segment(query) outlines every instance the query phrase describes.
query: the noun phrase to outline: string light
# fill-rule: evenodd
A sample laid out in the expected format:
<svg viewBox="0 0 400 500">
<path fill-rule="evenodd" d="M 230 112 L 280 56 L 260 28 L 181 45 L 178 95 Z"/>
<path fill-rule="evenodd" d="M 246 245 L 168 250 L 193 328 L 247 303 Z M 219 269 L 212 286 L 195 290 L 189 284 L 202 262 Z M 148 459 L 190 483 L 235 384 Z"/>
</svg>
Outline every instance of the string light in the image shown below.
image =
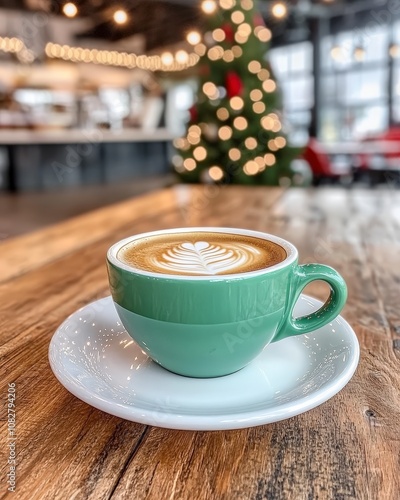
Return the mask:
<svg viewBox="0 0 400 500">
<path fill-rule="evenodd" d="M 251 26 L 247 23 L 243 23 L 238 26 L 238 31 L 243 37 L 247 37 L 251 34 L 252 30 Z"/>
<path fill-rule="evenodd" d="M 206 50 L 207 50 L 205 45 L 201 43 L 198 43 L 194 48 L 195 53 L 199 56 L 203 56 L 206 52 Z"/>
<path fill-rule="evenodd" d="M 240 160 L 241 156 L 241 153 L 239 149 L 237 148 L 231 148 L 228 153 L 229 158 L 233 161 L 237 161 Z"/>
<path fill-rule="evenodd" d="M 268 148 L 272 151 L 277 151 L 279 149 L 277 145 L 276 144 L 274 139 L 272 139 L 268 141 Z"/>
<path fill-rule="evenodd" d="M 246 129 L 248 125 L 248 124 L 247 120 L 243 117 L 236 117 L 233 122 L 234 127 L 238 130 L 242 131 Z"/>
<path fill-rule="evenodd" d="M 195 54 L 188 54 L 188 58 L 186 63 L 175 60 L 171 53 L 164 53 L 161 57 L 158 55 L 149 56 L 143 55 L 130 54 L 122 52 L 73 47 L 66 45 L 61 45 L 50 42 L 46 44 L 45 51 L 46 55 L 50 58 L 57 59 L 62 59 L 68 61 L 109 65 L 123 67 L 131 69 L 136 67 L 142 69 L 152 71 L 180 71 L 196 65 L 199 60 L 199 56 Z"/>
<path fill-rule="evenodd" d="M 273 166 L 276 162 L 276 157 L 272 153 L 268 153 L 264 155 L 264 161 L 267 166 Z"/>
<path fill-rule="evenodd" d="M 127 12 L 122 9 L 119 9 L 114 12 L 113 16 L 114 22 L 120 25 L 127 23 L 128 17 Z"/>
<path fill-rule="evenodd" d="M 185 159 L 183 163 L 184 168 L 188 171 L 192 171 L 196 169 L 197 165 L 194 159 L 190 158 L 186 159 Z"/>
<path fill-rule="evenodd" d="M 219 3 L 221 7 L 222 8 L 226 10 L 233 8 L 236 4 L 236 0 L 220 0 Z"/>
<path fill-rule="evenodd" d="M 252 107 L 254 112 L 258 114 L 261 114 L 265 112 L 266 107 L 264 103 L 259 101 L 260 102 L 255 102 Z"/>
<path fill-rule="evenodd" d="M 224 31 L 222 29 L 218 28 L 212 32 L 212 36 L 213 38 L 216 42 L 220 42 L 224 41 L 226 36 Z"/>
<path fill-rule="evenodd" d="M 272 36 L 272 32 L 267 28 L 263 26 L 258 26 L 254 29 L 254 33 L 257 38 L 261 41 L 265 43 L 269 42 L 271 40 Z"/>
<path fill-rule="evenodd" d="M 183 64 L 187 64 L 187 63 L 189 59 L 189 54 L 184 50 L 179 50 L 175 55 L 175 59 L 178 63 Z"/>
<path fill-rule="evenodd" d="M 65 16 L 71 18 L 75 17 L 78 12 L 78 10 L 75 4 L 71 2 L 69 2 L 65 4 L 62 9 Z"/>
<path fill-rule="evenodd" d="M 356 47 L 354 50 L 354 59 L 358 62 L 363 62 L 366 56 L 366 52 L 364 48 L 362 47 Z"/>
<path fill-rule="evenodd" d="M 333 46 L 330 52 L 332 59 L 339 62 L 344 60 L 344 55 L 342 47 L 338 46 Z"/>
<path fill-rule="evenodd" d="M 227 109 L 225 108 L 219 108 L 216 113 L 216 114 L 218 118 L 219 119 L 223 121 L 227 120 L 229 117 L 229 113 Z"/>
<path fill-rule="evenodd" d="M 232 50 L 229 49 L 225 51 L 224 52 L 222 59 L 226 62 L 232 62 L 234 59 L 234 54 Z"/>
<path fill-rule="evenodd" d="M 262 90 L 257 89 L 253 89 L 250 93 L 250 97 L 252 101 L 258 101 L 262 99 L 263 95 L 261 91 Z"/>
<path fill-rule="evenodd" d="M 204 93 L 209 99 L 214 100 L 218 98 L 219 96 L 219 92 L 215 84 L 211 82 L 207 82 L 203 85 L 202 89 Z"/>
<path fill-rule="evenodd" d="M 277 2 L 272 6 L 271 11 L 273 16 L 279 19 L 282 19 L 286 17 L 288 13 L 288 10 L 286 4 L 282 2 Z"/>
<path fill-rule="evenodd" d="M 263 81 L 269 79 L 270 77 L 270 72 L 266 69 L 262 69 L 258 72 L 257 76 L 259 79 L 259 80 Z"/>
<path fill-rule="evenodd" d="M 201 140 L 199 136 L 192 135 L 188 135 L 187 139 L 188 141 L 191 145 L 195 145 L 199 144 Z"/>
<path fill-rule="evenodd" d="M 252 0 L 241 0 L 241 5 L 244 10 L 250 10 L 252 9 L 254 5 Z"/>
<path fill-rule="evenodd" d="M 252 150 L 256 148 L 257 148 L 258 144 L 256 139 L 252 137 L 248 137 L 245 141 L 245 145 L 247 149 Z"/>
<path fill-rule="evenodd" d="M 259 156 L 258 156 L 254 158 L 254 160 L 257 164 L 259 166 L 259 170 L 260 172 L 264 170 L 265 170 L 265 163 L 263 157 Z"/>
<path fill-rule="evenodd" d="M 245 17 L 242 11 L 234 11 L 231 15 L 231 19 L 233 23 L 238 24 L 244 23 Z"/>
<path fill-rule="evenodd" d="M 253 160 L 247 161 L 243 168 L 244 172 L 248 175 L 253 176 L 251 175 L 256 175 L 259 171 L 259 165 Z"/>
<path fill-rule="evenodd" d="M 224 49 L 220 46 L 218 45 L 209 49 L 207 55 L 210 60 L 215 61 L 222 58 L 224 54 Z"/>
<path fill-rule="evenodd" d="M 198 146 L 193 150 L 193 154 L 194 158 L 198 161 L 202 161 L 206 159 L 207 155 L 207 153 L 206 149 L 202 146 Z"/>
<path fill-rule="evenodd" d="M 265 92 L 270 93 L 275 91 L 276 89 L 276 84 L 272 79 L 268 79 L 263 82 L 262 86 Z"/>
<path fill-rule="evenodd" d="M 214 0 L 204 0 L 201 5 L 201 8 L 205 14 L 210 14 L 214 13 L 217 7 L 217 6 Z"/>
<path fill-rule="evenodd" d="M 269 115 L 267 116 L 262 117 L 260 122 L 262 127 L 266 130 L 272 130 L 275 122 L 274 121 Z"/>
<path fill-rule="evenodd" d="M 24 42 L 22 40 L 15 37 L 10 38 L 8 37 L 0 37 L 0 50 L 7 53 L 17 53 L 25 49 L 26 49 Z"/>
<path fill-rule="evenodd" d="M 394 59 L 399 58 L 400 56 L 400 46 L 397 44 L 392 44 L 389 49 L 389 55 Z"/>
<path fill-rule="evenodd" d="M 244 103 L 243 99 L 237 96 L 233 97 L 232 97 L 229 102 L 230 105 L 233 110 L 238 111 L 242 109 L 244 105 Z"/>
<path fill-rule="evenodd" d="M 248 38 L 248 37 L 243 35 L 239 32 L 236 32 L 234 36 L 235 41 L 238 43 L 243 44 L 247 42 Z"/>
<path fill-rule="evenodd" d="M 186 38 L 187 42 L 193 46 L 199 44 L 201 40 L 201 36 L 199 32 L 194 30 L 187 32 Z"/>
<path fill-rule="evenodd" d="M 235 44 L 232 48 L 232 51 L 235 58 L 238 58 L 242 56 L 243 52 L 242 48 L 240 46 L 236 45 Z"/>
<path fill-rule="evenodd" d="M 248 71 L 254 74 L 259 73 L 261 69 L 261 65 L 259 61 L 252 60 L 248 65 Z"/>
<path fill-rule="evenodd" d="M 174 61 L 174 57 L 173 56 L 170 52 L 165 52 L 161 54 L 161 62 L 166 66 L 170 66 L 172 65 Z"/>
<path fill-rule="evenodd" d="M 228 126 L 223 126 L 219 129 L 218 134 L 219 138 L 222 140 L 229 140 L 232 136 L 232 132 L 233 134 L 232 128 Z"/>
<path fill-rule="evenodd" d="M 224 174 L 223 170 L 219 167 L 217 166 L 213 166 L 208 170 L 209 176 L 210 176 L 212 180 L 217 181 L 221 180 L 223 178 Z"/>
<path fill-rule="evenodd" d="M 283 137 L 279 136 L 275 138 L 275 143 L 278 148 L 281 149 L 285 147 L 287 143 L 286 139 Z"/>
</svg>

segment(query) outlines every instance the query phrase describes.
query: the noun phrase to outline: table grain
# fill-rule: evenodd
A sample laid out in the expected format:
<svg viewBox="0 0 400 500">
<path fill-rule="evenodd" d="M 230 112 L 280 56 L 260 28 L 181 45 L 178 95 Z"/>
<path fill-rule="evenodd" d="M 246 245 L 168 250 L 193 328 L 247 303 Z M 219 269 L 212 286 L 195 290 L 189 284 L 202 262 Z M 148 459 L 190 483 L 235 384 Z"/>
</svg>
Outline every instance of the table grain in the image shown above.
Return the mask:
<svg viewBox="0 0 400 500">
<path fill-rule="evenodd" d="M 283 190 L 260 187 L 178 186 L 92 212 L 31 234 L 6 241 L 0 245 L 0 382 L 1 386 L 0 451 L 0 496 L 14 498 L 7 492 L 7 443 L 6 400 L 8 383 L 16 383 L 17 429 L 17 466 L 15 499 L 194 499 L 292 500 L 338 499 L 397 500 L 400 496 L 400 192 L 392 189 L 364 190 L 333 188 Z M 316 409 L 281 422 L 243 430 L 218 432 L 192 432 L 162 429 L 126 421 L 104 413 L 77 399 L 59 384 L 50 370 L 47 354 L 50 339 L 60 323 L 79 307 L 108 294 L 105 254 L 111 243 L 134 233 L 166 228 L 198 225 L 240 227 L 274 233 L 293 242 L 299 249 L 301 262 L 321 262 L 334 266 L 345 278 L 349 287 L 349 299 L 343 314 L 356 331 L 361 347 L 361 360 L 355 376 L 340 393 Z M 307 292 L 320 299 L 327 297 L 326 285 L 318 282 L 307 288 Z"/>
</svg>

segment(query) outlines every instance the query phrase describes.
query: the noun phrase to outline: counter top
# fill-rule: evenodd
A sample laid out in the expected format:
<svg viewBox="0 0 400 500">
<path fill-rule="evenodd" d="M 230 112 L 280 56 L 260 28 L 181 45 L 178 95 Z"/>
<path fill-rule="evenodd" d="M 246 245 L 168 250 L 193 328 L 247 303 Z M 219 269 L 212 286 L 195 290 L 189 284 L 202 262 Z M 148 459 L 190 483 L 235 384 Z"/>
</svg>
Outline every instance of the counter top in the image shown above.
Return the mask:
<svg viewBox="0 0 400 500">
<path fill-rule="evenodd" d="M 59 129 L 55 130 L 51 129 L 43 130 L 26 130 L 20 129 L 10 130 L 6 129 L 0 130 L 0 145 L 27 145 L 58 144 L 97 143 L 139 142 L 155 142 L 172 141 L 176 135 L 164 128 L 152 130 L 133 129 L 111 130 L 89 129 L 73 129 L 65 130 Z"/>
</svg>

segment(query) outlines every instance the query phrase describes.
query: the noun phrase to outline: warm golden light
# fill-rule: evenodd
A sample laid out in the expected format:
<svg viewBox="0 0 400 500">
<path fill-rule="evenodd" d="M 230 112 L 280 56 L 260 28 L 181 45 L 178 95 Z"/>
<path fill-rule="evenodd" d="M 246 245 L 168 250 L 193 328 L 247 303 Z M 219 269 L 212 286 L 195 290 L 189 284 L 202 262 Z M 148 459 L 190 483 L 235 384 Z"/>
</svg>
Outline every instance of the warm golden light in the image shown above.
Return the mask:
<svg viewBox="0 0 400 500">
<path fill-rule="evenodd" d="M 281 149 L 285 147 L 287 143 L 286 139 L 283 137 L 279 136 L 275 138 L 275 143 L 278 148 Z"/>
<path fill-rule="evenodd" d="M 199 32 L 194 30 L 191 31 L 186 34 L 186 39 L 190 45 L 197 45 L 201 40 L 201 36 Z"/>
<path fill-rule="evenodd" d="M 260 62 L 253 60 L 248 65 L 248 69 L 251 73 L 255 74 L 261 71 L 261 66 Z"/>
<path fill-rule="evenodd" d="M 121 25 L 126 23 L 128 19 L 128 15 L 127 15 L 126 11 L 122 10 L 123 9 L 119 9 L 115 11 L 113 15 L 114 22 Z"/>
<path fill-rule="evenodd" d="M 241 5 L 244 10 L 250 10 L 252 9 L 254 5 L 252 0 L 241 0 Z"/>
<path fill-rule="evenodd" d="M 206 149 L 202 146 L 198 146 L 193 150 L 193 154 L 194 158 L 198 161 L 202 161 L 206 159 L 207 155 L 207 153 Z"/>
<path fill-rule="evenodd" d="M 257 157 L 255 157 L 254 160 L 257 164 L 259 167 L 259 171 L 261 171 L 265 169 L 265 163 L 263 157 L 259 156 Z"/>
<path fill-rule="evenodd" d="M 182 64 L 186 64 L 188 61 L 189 57 L 188 53 L 184 50 L 178 50 L 175 55 L 175 59 L 178 63 Z"/>
<path fill-rule="evenodd" d="M 234 11 L 231 15 L 231 19 L 233 23 L 238 24 L 244 23 L 245 17 L 242 11 Z"/>
<path fill-rule="evenodd" d="M 264 103 L 262 102 L 255 102 L 252 107 L 253 107 L 253 111 L 258 114 L 261 114 L 265 112 L 266 107 Z"/>
<path fill-rule="evenodd" d="M 209 49 L 207 54 L 209 59 L 213 61 L 215 61 L 222 58 L 224 54 L 224 49 L 220 46 L 219 45 Z"/>
<path fill-rule="evenodd" d="M 273 132 L 277 132 L 281 131 L 282 127 L 282 125 L 279 120 L 275 120 L 272 129 Z"/>
<path fill-rule="evenodd" d="M 219 138 L 222 140 L 229 140 L 232 136 L 233 131 L 232 131 L 231 127 L 227 126 L 223 126 L 219 129 L 218 134 Z"/>
<path fill-rule="evenodd" d="M 225 40 L 225 33 L 222 29 L 218 28 L 212 32 L 212 36 L 215 41 L 217 42 L 221 42 Z"/>
<path fill-rule="evenodd" d="M 248 38 L 248 37 L 243 35 L 239 32 L 236 32 L 234 36 L 235 41 L 240 44 L 243 44 L 247 42 Z"/>
<path fill-rule="evenodd" d="M 234 59 L 234 55 L 233 51 L 228 49 L 229 50 L 224 51 L 224 53 L 222 59 L 226 62 L 232 62 Z"/>
<path fill-rule="evenodd" d="M 262 81 L 266 80 L 270 78 L 270 72 L 266 69 L 262 69 L 258 72 L 257 77 Z"/>
<path fill-rule="evenodd" d="M 200 143 L 201 140 L 199 136 L 191 135 L 189 134 L 187 137 L 188 142 L 192 145 L 196 145 Z"/>
<path fill-rule="evenodd" d="M 247 120 L 243 117 L 236 117 L 233 122 L 234 127 L 238 130 L 242 131 L 246 129 L 248 125 L 248 124 Z"/>
<path fill-rule="evenodd" d="M 274 139 L 272 139 L 268 141 L 268 148 L 272 151 L 277 151 L 279 149 L 276 144 Z"/>
<path fill-rule="evenodd" d="M 258 101 L 262 99 L 263 95 L 261 90 L 257 89 L 253 89 L 250 93 L 250 97 L 252 101 Z"/>
<path fill-rule="evenodd" d="M 259 165 L 253 160 L 247 161 L 243 168 L 244 172 L 248 175 L 256 175 L 259 171 Z"/>
<path fill-rule="evenodd" d="M 225 108 L 219 108 L 216 113 L 216 114 L 218 118 L 219 119 L 223 121 L 227 120 L 229 117 L 229 113 L 227 109 Z"/>
<path fill-rule="evenodd" d="M 200 136 L 201 134 L 201 130 L 200 126 L 196 125 L 191 125 L 188 129 L 188 133 L 195 136 Z"/>
<path fill-rule="evenodd" d="M 69 2 L 64 5 L 62 10 L 63 10 L 64 15 L 70 18 L 71 18 L 75 17 L 78 12 L 78 10 L 75 4 L 71 2 Z"/>
<path fill-rule="evenodd" d="M 161 54 L 161 61 L 165 66 L 169 66 L 173 64 L 174 60 L 174 59 L 173 55 L 169 52 L 163 52 L 165 53 Z"/>
<path fill-rule="evenodd" d="M 262 26 L 259 26 L 254 29 L 255 36 L 256 35 L 259 40 L 265 43 L 270 41 L 272 37 L 272 35 L 271 31 L 267 28 Z"/>
<path fill-rule="evenodd" d="M 263 117 L 262 117 L 260 122 L 262 127 L 266 130 L 272 130 L 275 122 L 274 121 L 270 116 L 265 116 Z"/>
<path fill-rule="evenodd" d="M 237 161 L 240 160 L 241 157 L 241 153 L 239 149 L 237 148 L 233 148 L 229 150 L 228 154 L 229 158 L 233 161 Z"/>
<path fill-rule="evenodd" d="M 279 19 L 282 19 L 286 17 L 288 13 L 288 10 L 286 4 L 282 2 L 277 2 L 272 6 L 271 11 L 273 15 L 273 16 Z"/>
<path fill-rule="evenodd" d="M 264 157 L 264 161 L 267 166 L 273 166 L 276 162 L 276 157 L 271 153 L 266 153 Z"/>
<path fill-rule="evenodd" d="M 185 159 L 183 163 L 183 167 L 188 171 L 192 171 L 195 170 L 197 165 L 196 164 L 195 160 L 191 158 L 187 158 L 189 159 Z"/>
<path fill-rule="evenodd" d="M 276 84 L 273 80 L 269 79 L 263 82 L 262 86 L 265 92 L 270 93 L 275 91 L 276 89 Z"/>
<path fill-rule="evenodd" d="M 257 148 L 258 144 L 256 139 L 252 137 L 248 137 L 245 141 L 245 145 L 247 149 L 252 150 L 256 148 Z"/>
<path fill-rule="evenodd" d="M 400 46 L 397 44 L 392 44 L 389 49 L 389 53 L 391 57 L 391 58 L 395 59 L 400 57 Z"/>
<path fill-rule="evenodd" d="M 233 97 L 232 97 L 229 102 L 230 105 L 233 110 L 238 111 L 242 109 L 244 105 L 244 103 L 243 99 L 237 96 Z"/>
<path fill-rule="evenodd" d="M 238 31 L 242 36 L 247 37 L 250 35 L 252 30 L 250 25 L 247 23 L 243 23 L 238 26 Z"/>
<path fill-rule="evenodd" d="M 219 97 L 219 93 L 217 88 L 215 84 L 211 82 L 205 82 L 202 88 L 204 93 L 208 97 L 213 100 L 217 99 Z"/>
<path fill-rule="evenodd" d="M 195 53 L 200 56 L 203 56 L 206 52 L 206 46 L 204 44 L 200 43 L 199 42 L 194 48 Z"/>
<path fill-rule="evenodd" d="M 236 4 L 236 0 L 219 0 L 220 7 L 226 10 L 233 8 Z"/>
<path fill-rule="evenodd" d="M 205 14 L 210 14 L 214 13 L 217 8 L 217 5 L 215 1 L 213 0 L 204 0 L 201 5 L 201 8 Z"/>
<path fill-rule="evenodd" d="M 232 48 L 232 51 L 235 57 L 236 58 L 237 58 L 241 57 L 243 53 L 243 49 L 239 46 L 238 45 L 234 45 Z"/>
<path fill-rule="evenodd" d="M 219 167 L 217 166 L 213 166 L 209 169 L 208 173 L 212 180 L 217 181 L 221 180 L 223 178 L 224 174 L 223 170 Z"/>
</svg>

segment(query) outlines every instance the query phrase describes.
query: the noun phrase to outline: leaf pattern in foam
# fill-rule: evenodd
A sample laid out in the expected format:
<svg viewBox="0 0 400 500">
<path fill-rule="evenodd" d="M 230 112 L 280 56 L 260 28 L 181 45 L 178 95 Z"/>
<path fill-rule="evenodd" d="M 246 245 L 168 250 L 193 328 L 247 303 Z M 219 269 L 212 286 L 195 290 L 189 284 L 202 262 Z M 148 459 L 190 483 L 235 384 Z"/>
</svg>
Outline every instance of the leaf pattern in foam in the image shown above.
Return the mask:
<svg viewBox="0 0 400 500">
<path fill-rule="evenodd" d="M 225 273 L 239 271 L 241 267 L 250 264 L 259 252 L 257 248 L 241 243 L 231 243 L 222 245 L 212 244 L 204 241 L 200 241 L 195 243 L 186 242 L 169 249 L 162 255 L 162 259 L 157 259 L 153 263 L 161 270 L 173 271 L 187 274 L 214 275 L 224 272 Z"/>
</svg>

